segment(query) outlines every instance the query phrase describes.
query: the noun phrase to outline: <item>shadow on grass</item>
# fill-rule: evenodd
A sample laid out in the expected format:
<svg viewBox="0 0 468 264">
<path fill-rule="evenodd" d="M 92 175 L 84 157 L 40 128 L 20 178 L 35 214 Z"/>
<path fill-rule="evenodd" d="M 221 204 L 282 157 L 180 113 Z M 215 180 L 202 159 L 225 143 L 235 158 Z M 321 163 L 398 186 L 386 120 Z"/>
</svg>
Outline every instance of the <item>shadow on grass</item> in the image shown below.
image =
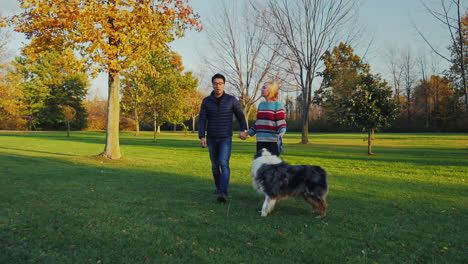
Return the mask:
<svg viewBox="0 0 468 264">
<path fill-rule="evenodd" d="M 172 134 L 164 134 L 158 135 L 156 142 L 154 142 L 152 136 L 147 135 L 138 137 L 130 135 L 128 132 L 120 132 L 120 145 L 124 146 L 128 145 L 133 146 L 149 146 L 147 147 L 159 146 L 177 148 L 187 148 L 200 147 L 198 139 L 195 135 L 191 135 L 173 134 L 178 136 L 178 139 L 168 139 L 167 136 L 172 137 Z M 49 133 L 10 133 L 0 134 L 0 136 L 7 137 L 13 137 L 17 138 L 26 137 L 32 137 L 45 140 L 57 141 L 74 142 L 96 144 L 100 144 L 105 145 L 105 132 L 78 132 L 80 136 L 73 136 L 67 137 L 66 134 L 62 135 L 58 132 L 51 132 Z"/>
<path fill-rule="evenodd" d="M 307 263 L 312 253 L 315 261 L 339 263 L 363 261 L 362 251 L 367 251 L 366 260 L 390 263 L 397 257 L 400 262 L 406 257 L 414 258 L 413 262 L 427 262 L 433 259 L 454 261 L 461 260 L 463 249 L 463 231 L 467 226 L 462 221 L 466 213 L 466 208 L 456 214 L 440 214 L 440 203 L 434 208 L 428 206 L 429 200 L 407 202 L 407 198 L 419 192 L 431 196 L 434 186 L 425 183 L 416 188 L 403 181 L 398 182 L 378 179 L 367 179 L 358 183 L 343 177 L 336 179 L 340 185 L 348 186 L 349 190 L 331 188 L 328 198 L 330 205 L 327 218 L 316 219 L 307 204 L 299 200 L 281 201 L 271 216 L 266 218 L 259 217 L 257 212 L 263 199 L 249 185 L 233 184 L 231 188 L 232 201 L 222 206 L 213 202 L 211 178 L 173 172 L 169 173 L 153 167 L 139 169 L 102 167 L 88 164 L 70 162 L 67 157 L 41 158 L 0 152 L 0 248 L 3 253 L 0 259 L 4 263 L 69 263 L 102 262 L 111 263 L 178 262 L 182 263 L 273 262 L 286 259 L 285 263 Z M 449 243 L 452 250 L 441 256 L 433 252 L 435 240 L 438 246 Z M 452 186 L 440 185 L 436 190 L 444 196 L 456 191 Z M 385 196 L 378 193 L 390 188 L 391 192 Z M 424 213 L 417 209 L 424 208 Z"/>
<path fill-rule="evenodd" d="M 36 153 L 49 154 L 64 156 L 78 156 L 76 155 L 68 154 L 64 153 L 54 152 L 42 151 L 29 149 L 19 148 L 14 148 L 0 147 L 0 151 L 2 149 L 6 150 L 23 151 Z"/>
<path fill-rule="evenodd" d="M 292 145 L 285 145 L 286 151 L 283 156 L 309 157 L 339 160 L 374 161 L 411 163 L 417 165 L 434 165 L 457 166 L 467 166 L 468 152 L 462 149 L 458 150 L 421 147 L 409 147 L 402 150 L 400 147 L 396 148 L 388 147 L 374 147 L 374 155 L 367 155 L 367 151 L 366 146 L 340 145 L 335 146 L 326 144 L 315 144 L 310 146 Z M 294 154 L 289 154 L 287 150 L 290 147 L 296 147 Z M 351 155 L 349 156 L 341 155 L 344 153 Z M 336 154 L 340 152 L 340 156 Z M 443 153 L 443 159 L 441 156 Z"/>
</svg>

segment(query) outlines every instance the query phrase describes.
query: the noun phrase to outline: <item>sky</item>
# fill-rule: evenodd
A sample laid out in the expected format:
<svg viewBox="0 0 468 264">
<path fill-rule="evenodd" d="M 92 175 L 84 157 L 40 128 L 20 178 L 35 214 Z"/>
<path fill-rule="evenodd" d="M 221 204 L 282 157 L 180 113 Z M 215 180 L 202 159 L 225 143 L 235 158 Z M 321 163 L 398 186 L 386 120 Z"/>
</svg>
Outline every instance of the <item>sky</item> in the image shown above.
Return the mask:
<svg viewBox="0 0 468 264">
<path fill-rule="evenodd" d="M 417 32 L 415 26 L 420 29 L 434 46 L 444 54 L 448 55 L 449 36 L 445 27 L 426 12 L 421 1 L 434 8 L 440 8 L 440 0 L 361 0 L 357 26 L 364 28 L 364 33 L 360 42 L 360 47 L 354 47 L 357 55 L 361 56 L 365 55 L 365 60 L 370 64 L 372 72 L 381 74 L 384 79 L 390 79 L 386 65 L 388 60 L 385 55 L 389 48 L 407 49 L 416 54 L 431 53 L 430 49 Z M 201 74 L 199 70 L 204 68 L 203 62 L 205 57 L 209 56 L 210 50 L 207 32 L 204 30 L 200 32 L 191 31 L 187 32 L 184 37 L 171 43 L 172 49 L 181 55 L 186 71 L 192 71 L 197 76 L 204 78 L 211 78 Z M 204 28 L 209 27 L 208 20 L 215 20 L 218 13 L 217 6 L 221 0 L 189 0 L 190 4 L 199 15 Z M 90 98 L 97 94 L 102 98 L 107 98 L 107 78 L 105 74 L 101 74 L 93 81 L 89 90 Z M 13 33 L 8 48 L 13 57 L 20 54 L 20 48 L 27 42 L 21 33 Z M 17 0 L 0 0 L 2 4 L 1 15 L 10 15 L 21 12 Z M 448 67 L 447 63 L 436 56 L 430 56 L 439 66 L 440 71 Z M 468 0 L 462 1 L 465 11 L 468 7 Z M 202 81 L 199 83 L 208 83 Z"/>
</svg>

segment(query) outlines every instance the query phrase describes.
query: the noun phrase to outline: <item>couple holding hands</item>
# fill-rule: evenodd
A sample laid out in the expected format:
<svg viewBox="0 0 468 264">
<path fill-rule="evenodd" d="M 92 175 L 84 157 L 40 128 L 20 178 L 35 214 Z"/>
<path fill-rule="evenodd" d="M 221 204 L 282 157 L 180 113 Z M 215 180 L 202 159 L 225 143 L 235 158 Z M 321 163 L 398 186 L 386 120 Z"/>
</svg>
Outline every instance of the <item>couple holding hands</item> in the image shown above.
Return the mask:
<svg viewBox="0 0 468 264">
<path fill-rule="evenodd" d="M 232 143 L 232 118 L 233 113 L 240 124 L 241 130 L 239 137 L 244 141 L 247 137 L 256 135 L 257 141 L 257 151 L 265 148 L 273 154 L 279 156 L 282 151 L 282 138 L 286 131 L 285 111 L 283 106 L 278 100 L 278 92 L 279 88 L 277 84 L 273 82 L 265 82 L 261 91 L 265 101 L 259 104 L 256 121 L 254 125 L 248 130 L 244 115 L 238 101 L 235 97 L 224 92 L 225 82 L 225 77 L 220 74 L 215 74 L 211 79 L 213 88 L 213 92 L 203 100 L 200 111 L 199 118 L 199 135 L 201 147 L 208 147 L 216 189 L 217 201 L 225 203 L 228 197 L 228 190 L 230 175 L 229 161 L 231 153 Z"/>
</svg>

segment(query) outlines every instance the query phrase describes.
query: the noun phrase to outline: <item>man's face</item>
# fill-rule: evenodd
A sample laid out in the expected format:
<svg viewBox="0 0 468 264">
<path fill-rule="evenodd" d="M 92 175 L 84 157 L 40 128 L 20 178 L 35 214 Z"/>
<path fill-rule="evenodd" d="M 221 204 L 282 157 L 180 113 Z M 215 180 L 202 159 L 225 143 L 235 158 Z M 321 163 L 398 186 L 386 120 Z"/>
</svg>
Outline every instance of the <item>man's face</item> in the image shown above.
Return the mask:
<svg viewBox="0 0 468 264">
<path fill-rule="evenodd" d="M 225 84 L 223 80 L 224 79 L 219 78 L 215 78 L 212 83 L 215 96 L 216 97 L 220 97 L 223 93 Z"/>
</svg>

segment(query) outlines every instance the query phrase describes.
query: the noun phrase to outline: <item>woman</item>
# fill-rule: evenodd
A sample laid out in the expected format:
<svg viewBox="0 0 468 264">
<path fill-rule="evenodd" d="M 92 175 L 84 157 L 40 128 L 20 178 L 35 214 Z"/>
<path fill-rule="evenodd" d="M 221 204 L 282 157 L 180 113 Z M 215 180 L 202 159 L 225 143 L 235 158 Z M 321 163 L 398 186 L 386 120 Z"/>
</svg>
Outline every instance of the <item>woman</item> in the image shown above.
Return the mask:
<svg viewBox="0 0 468 264">
<path fill-rule="evenodd" d="M 257 151 L 265 148 L 275 155 L 279 156 L 281 151 L 278 143 L 282 143 L 282 138 L 286 131 L 285 111 L 283 105 L 278 100 L 278 92 L 279 88 L 277 84 L 273 82 L 266 82 L 262 88 L 262 95 L 266 100 L 265 102 L 261 102 L 258 107 L 257 118 L 255 123 L 247 132 L 250 137 L 256 134 L 257 144 Z"/>
</svg>

